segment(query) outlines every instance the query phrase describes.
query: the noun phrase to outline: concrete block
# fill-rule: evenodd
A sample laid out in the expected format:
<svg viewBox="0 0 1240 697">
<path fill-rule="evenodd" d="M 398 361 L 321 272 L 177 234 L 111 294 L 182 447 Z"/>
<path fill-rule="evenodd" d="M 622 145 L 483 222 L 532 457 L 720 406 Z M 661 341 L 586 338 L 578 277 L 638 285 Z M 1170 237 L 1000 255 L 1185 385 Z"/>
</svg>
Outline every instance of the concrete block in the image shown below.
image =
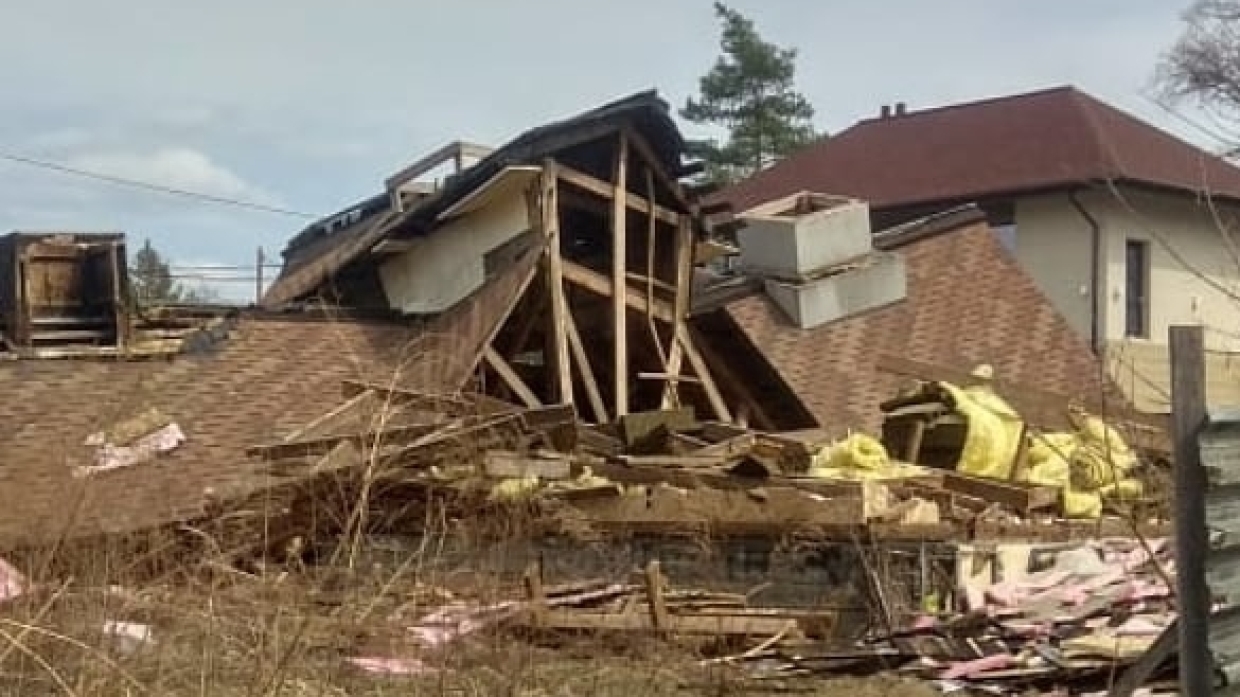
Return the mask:
<svg viewBox="0 0 1240 697">
<path fill-rule="evenodd" d="M 865 255 L 872 250 L 868 203 L 854 199 L 817 194 L 802 193 L 755 207 L 737 216 L 746 224 L 738 233 L 742 267 L 750 273 L 791 280 L 810 278 L 818 272 Z"/>
<path fill-rule="evenodd" d="M 823 278 L 803 283 L 791 283 L 774 280 L 766 281 L 765 288 L 768 295 L 799 327 L 809 329 L 846 317 L 902 300 L 907 294 L 906 266 L 903 257 L 897 253 L 873 253 L 864 265 Z"/>
</svg>

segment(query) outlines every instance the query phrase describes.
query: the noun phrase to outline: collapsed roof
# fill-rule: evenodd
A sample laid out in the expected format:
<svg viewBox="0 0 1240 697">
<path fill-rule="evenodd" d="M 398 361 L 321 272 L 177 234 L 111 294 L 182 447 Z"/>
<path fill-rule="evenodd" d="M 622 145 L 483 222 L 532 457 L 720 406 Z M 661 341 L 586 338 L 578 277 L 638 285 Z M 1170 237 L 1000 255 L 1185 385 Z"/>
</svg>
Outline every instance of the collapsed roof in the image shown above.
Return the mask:
<svg viewBox="0 0 1240 697">
<path fill-rule="evenodd" d="M 481 188 L 508 167 L 539 164 L 550 154 L 578 146 L 627 126 L 633 128 L 649 145 L 664 168 L 675 175 L 681 171 L 685 143 L 671 116 L 668 105 L 655 91 L 645 91 L 620 99 L 562 121 L 547 124 L 525 132 L 446 181 L 442 187 L 408 210 L 398 211 L 387 193 L 377 195 L 337 214 L 316 222 L 292 238 L 284 251 L 285 267 L 262 299 L 263 306 L 274 307 L 320 295 L 327 284 L 374 283 L 358 265 L 375 246 L 386 239 L 417 237 L 431 232 L 442 222 L 440 216 Z"/>
</svg>

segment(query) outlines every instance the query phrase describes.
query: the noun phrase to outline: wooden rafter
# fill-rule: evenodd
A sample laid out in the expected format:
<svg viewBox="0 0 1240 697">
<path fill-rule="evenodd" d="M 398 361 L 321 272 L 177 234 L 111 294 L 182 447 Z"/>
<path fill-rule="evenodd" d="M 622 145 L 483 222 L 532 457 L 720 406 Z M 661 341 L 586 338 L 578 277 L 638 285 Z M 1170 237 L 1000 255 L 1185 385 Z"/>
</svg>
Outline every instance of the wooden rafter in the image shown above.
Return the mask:
<svg viewBox="0 0 1240 697">
<path fill-rule="evenodd" d="M 612 249 L 612 289 L 614 392 L 615 406 L 613 410 L 617 418 L 628 414 L 629 401 L 628 386 L 627 297 L 627 197 L 628 137 L 622 132 L 619 137 L 614 169 L 612 227 L 613 240 Z"/>
<path fill-rule="evenodd" d="M 565 316 L 564 328 L 573 357 L 584 385 L 589 402 L 597 423 L 606 423 L 608 419 L 607 412 L 595 374 L 586 352 L 575 320 L 569 311 Z"/>
<path fill-rule="evenodd" d="M 483 356 L 487 364 L 501 379 L 510 390 L 520 398 L 525 405 L 532 408 L 542 406 L 541 402 L 533 391 L 525 383 L 511 366 L 489 343 L 485 348 Z"/>
<path fill-rule="evenodd" d="M 583 172 L 561 165 L 558 174 L 560 180 L 575 187 L 607 200 L 615 200 L 616 193 L 613 185 Z M 627 191 L 623 196 L 628 208 L 648 216 L 652 208 L 651 203 L 653 197 L 644 197 Z M 679 221 L 680 215 L 665 207 L 655 204 L 653 208 L 655 217 L 663 222 L 674 225 Z"/>
<path fill-rule="evenodd" d="M 695 373 L 698 377 L 714 412 L 719 420 L 727 422 L 732 421 L 732 417 L 725 401 L 713 380 L 708 366 L 694 343 L 686 325 L 682 322 L 676 325 L 676 338 Z"/>
<path fill-rule="evenodd" d="M 563 260 L 563 275 L 566 280 L 583 289 L 604 297 L 613 297 L 613 286 L 606 276 L 589 268 L 569 260 Z M 649 305 L 643 296 L 634 292 L 626 285 L 622 290 L 627 306 L 638 312 L 645 313 Z M 672 323 L 675 315 L 672 306 L 665 301 L 656 298 L 652 310 L 655 318 L 663 322 Z"/>
<path fill-rule="evenodd" d="M 549 336 L 552 346 L 550 366 L 554 376 L 555 394 L 560 404 L 573 404 L 573 385 L 568 345 L 565 329 L 567 314 L 567 307 L 564 294 L 559 220 L 557 162 L 548 158 L 543 165 L 543 174 L 541 179 L 540 226 L 546 239 L 546 259 L 545 270 L 551 308 Z"/>
<path fill-rule="evenodd" d="M 675 296 L 672 310 L 675 326 L 673 336 L 678 333 L 688 311 L 693 261 L 693 249 L 692 230 L 687 220 L 682 220 L 677 230 L 676 241 L 676 269 Z M 683 359 L 683 348 L 679 341 L 672 341 L 665 370 L 672 375 L 680 375 Z M 674 379 L 666 386 L 663 398 L 663 408 L 671 408 L 679 405 L 679 396 L 677 392 L 677 383 Z"/>
<path fill-rule="evenodd" d="M 656 156 L 653 149 L 645 139 L 633 127 L 626 127 L 622 131 L 631 147 L 641 158 L 648 167 L 652 169 L 660 182 L 676 200 L 677 204 L 687 211 L 694 208 L 683 188 L 673 177 L 669 176 Z"/>
<path fill-rule="evenodd" d="M 653 314 L 656 263 L 657 239 L 656 233 L 657 219 L 653 214 L 647 214 L 647 237 L 646 241 L 647 253 L 646 275 L 645 279 L 646 289 L 647 309 L 646 314 L 647 326 L 662 367 L 666 370 L 668 357 L 663 345 Z M 646 192 L 649 201 L 655 201 L 654 182 L 654 175 L 650 167 L 645 167 Z"/>
</svg>

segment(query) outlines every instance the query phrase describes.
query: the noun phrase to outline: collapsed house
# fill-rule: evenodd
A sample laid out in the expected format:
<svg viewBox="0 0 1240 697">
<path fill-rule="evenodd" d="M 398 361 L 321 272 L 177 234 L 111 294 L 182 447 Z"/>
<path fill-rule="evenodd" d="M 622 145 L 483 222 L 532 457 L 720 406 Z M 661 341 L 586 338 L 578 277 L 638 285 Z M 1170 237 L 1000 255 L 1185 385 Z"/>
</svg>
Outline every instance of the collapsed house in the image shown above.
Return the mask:
<svg viewBox="0 0 1240 697">
<path fill-rule="evenodd" d="M 1063 521 L 1068 484 L 1018 478 L 1028 456 L 1021 446 L 1004 455 L 1002 479 L 951 469 L 969 443 L 967 434 L 944 466 L 920 467 L 922 446 L 961 425 L 949 404 L 887 402 L 917 383 L 964 383 L 975 364 L 991 365 L 998 389 L 1024 419 L 1017 437 L 1064 429 L 1072 402 L 1109 417 L 1128 416 L 1083 342 L 1013 262 L 974 207 L 965 207 L 874 233 L 864 202 L 807 192 L 738 212 L 705 208 L 679 180 L 692 169 L 666 103 L 645 92 L 522 134 L 496 150 L 455 143 L 389 177 L 384 192 L 309 227 L 289 241 L 283 270 L 258 307 L 232 311 L 140 310 L 120 303 L 124 263 L 115 239 L 45 236 L 25 250 L 54 246 L 70 261 L 49 292 L 10 265 L 0 267 L 0 286 L 26 289 L 4 300 L 8 360 L 0 361 L 0 422 L 18 425 L 0 432 L 8 504 L 0 517 L 0 545 L 24 545 L 208 519 L 222 502 L 247 502 L 263 517 L 262 545 L 308 535 L 327 523 L 296 514 L 326 478 L 383 482 L 404 505 L 411 490 L 476 494 L 479 478 L 488 504 L 533 497 L 555 506 L 558 522 L 616 537 L 710 535 L 735 538 L 792 539 L 833 546 L 825 561 L 833 584 L 875 583 L 860 540 L 898 556 L 910 598 L 969 593 L 941 579 L 962 555 L 995 566 L 1006 545 L 1042 542 L 1131 534 L 1166 535 L 1165 519 L 1101 517 L 1102 498 L 1088 520 Z M 909 443 L 886 424 L 911 412 L 934 420 Z M 96 334 L 36 334 L 22 328 L 109 321 Z M 729 250 L 714 238 L 738 230 L 739 249 Z M 884 443 L 841 437 L 880 430 Z M 886 599 L 881 614 L 890 625 L 897 613 Z"/>
</svg>

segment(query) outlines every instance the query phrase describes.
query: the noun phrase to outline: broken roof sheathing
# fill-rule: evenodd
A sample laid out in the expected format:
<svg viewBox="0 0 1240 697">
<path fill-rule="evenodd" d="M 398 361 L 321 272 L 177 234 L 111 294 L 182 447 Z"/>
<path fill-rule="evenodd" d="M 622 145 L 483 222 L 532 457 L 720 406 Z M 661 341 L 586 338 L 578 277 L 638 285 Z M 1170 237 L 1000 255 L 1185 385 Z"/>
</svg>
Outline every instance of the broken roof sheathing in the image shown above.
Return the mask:
<svg viewBox="0 0 1240 697">
<path fill-rule="evenodd" d="M 652 90 L 631 95 L 573 117 L 529 130 L 446 181 L 441 189 L 407 211 L 393 211 L 386 196 L 377 196 L 341 213 L 315 223 L 293 238 L 284 252 L 285 268 L 263 297 L 262 304 L 267 307 L 276 307 L 312 296 L 347 267 L 365 257 L 376 244 L 388 238 L 416 236 L 429 233 L 441 223 L 440 216 L 509 167 L 542 164 L 543 159 L 558 151 L 604 137 L 624 127 L 631 127 L 650 144 L 655 155 L 668 170 L 674 173 L 680 170 L 684 142 L 670 114 L 668 104 Z M 333 226 L 341 226 L 334 231 L 326 229 Z"/>
<path fill-rule="evenodd" d="M 999 380 L 1011 384 L 1036 386 L 1041 390 L 1093 402 L 1102 393 L 1101 372 L 1094 355 L 1005 250 L 977 210 L 972 208 L 909 224 L 874 236 L 877 250 L 904 254 L 908 277 L 907 299 L 810 329 L 800 329 L 762 292 L 726 302 L 721 310 L 754 349 L 761 354 L 825 430 L 836 437 L 848 430 L 877 431 L 882 415 L 879 406 L 914 378 L 881 367 L 886 356 L 933 366 L 967 370 L 980 363 L 991 363 Z M 1013 405 L 1021 409 L 1021 394 L 1012 394 Z"/>
<path fill-rule="evenodd" d="M 0 488 L 9 504 L 0 513 L 0 545 L 9 546 L 98 533 L 119 533 L 201 516 L 209 488 L 221 499 L 238 497 L 277 483 L 263 474 L 262 464 L 247 457 L 248 447 L 278 440 L 312 422 L 341 400 L 345 380 L 432 393 L 458 392 L 474 372 L 482 350 L 506 318 L 535 273 L 538 255 L 536 246 L 469 297 L 419 330 L 402 321 L 284 315 L 244 317 L 227 337 L 203 350 L 162 361 L 18 360 L 0 362 L 0 423 L 17 425 L 0 431 L 3 464 Z M 93 464 L 94 449 L 84 445 L 87 436 L 154 408 L 176 423 L 188 438 L 180 448 L 147 462 L 75 478 L 73 469 Z"/>
<path fill-rule="evenodd" d="M 865 198 L 875 210 L 948 201 L 971 202 L 988 197 L 1093 185 L 1109 181 L 1134 183 L 1169 190 L 1240 200 L 1240 170 L 1213 154 L 1196 147 L 1070 86 L 869 119 L 807 147 L 718 195 L 739 210 L 804 189 Z"/>
</svg>

